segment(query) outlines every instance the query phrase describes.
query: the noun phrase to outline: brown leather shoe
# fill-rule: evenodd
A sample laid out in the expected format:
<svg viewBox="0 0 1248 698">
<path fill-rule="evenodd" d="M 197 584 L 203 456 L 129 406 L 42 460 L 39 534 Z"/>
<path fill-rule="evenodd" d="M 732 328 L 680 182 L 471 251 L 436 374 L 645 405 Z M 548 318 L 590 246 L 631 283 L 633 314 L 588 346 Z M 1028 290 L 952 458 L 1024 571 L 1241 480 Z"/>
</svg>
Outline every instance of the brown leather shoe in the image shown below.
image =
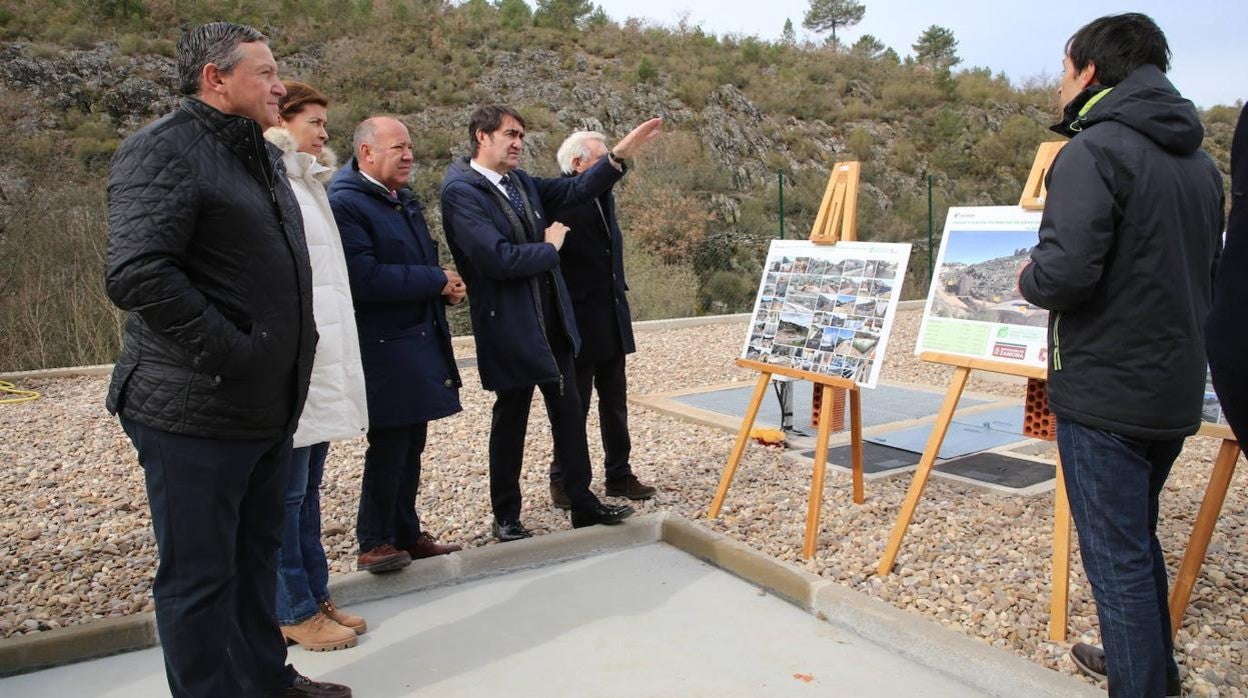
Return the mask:
<svg viewBox="0 0 1248 698">
<path fill-rule="evenodd" d="M 290 643 L 296 643 L 310 651 L 328 651 L 344 649 L 356 646 L 359 641 L 353 629 L 340 625 L 319 611 L 315 615 L 297 624 L 281 626 L 282 636 Z"/>
<path fill-rule="evenodd" d="M 389 544 L 383 544 L 361 554 L 357 557 L 357 569 L 376 573 L 380 573 L 398 570 L 410 565 L 411 557 L 407 552 L 400 550 Z"/>
<path fill-rule="evenodd" d="M 361 635 L 365 633 L 367 629 L 366 621 L 360 616 L 348 613 L 338 608 L 331 599 L 320 602 L 319 607 L 322 613 L 327 617 L 342 626 L 349 628 L 354 631 L 356 635 Z"/>
<path fill-rule="evenodd" d="M 561 482 L 552 482 L 550 484 L 550 494 L 553 506 L 565 510 L 570 510 L 572 507 Z"/>
<path fill-rule="evenodd" d="M 297 674 L 291 686 L 284 689 L 281 695 L 285 698 L 352 698 L 352 693 L 350 688 L 344 685 L 327 682 L 314 681 L 304 676 Z"/>
<path fill-rule="evenodd" d="M 606 484 L 606 495 L 614 497 L 623 497 L 632 500 L 647 500 L 653 497 L 657 492 L 657 488 L 641 483 L 636 476 L 631 473 L 623 478 L 617 479 L 607 479 Z"/>
<path fill-rule="evenodd" d="M 462 550 L 462 545 L 456 544 L 441 544 L 437 542 L 426 532 L 422 532 L 415 542 L 403 549 L 409 554 L 411 559 L 423 559 Z"/>
</svg>

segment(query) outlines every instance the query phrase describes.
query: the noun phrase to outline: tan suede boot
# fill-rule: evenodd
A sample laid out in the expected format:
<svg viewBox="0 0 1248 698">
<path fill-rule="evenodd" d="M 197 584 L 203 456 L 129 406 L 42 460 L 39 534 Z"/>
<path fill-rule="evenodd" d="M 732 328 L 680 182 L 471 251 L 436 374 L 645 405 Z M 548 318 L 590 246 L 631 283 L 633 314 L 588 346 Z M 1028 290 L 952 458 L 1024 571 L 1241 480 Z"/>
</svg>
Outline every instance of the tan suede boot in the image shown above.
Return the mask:
<svg viewBox="0 0 1248 698">
<path fill-rule="evenodd" d="M 319 611 L 314 616 L 298 624 L 281 626 L 281 631 L 286 641 L 298 644 L 308 651 L 331 651 L 357 646 L 358 640 L 354 630 L 340 625 Z"/>
<path fill-rule="evenodd" d="M 362 617 L 348 613 L 338 608 L 331 599 L 327 599 L 319 604 L 319 608 L 323 614 L 338 624 L 351 629 L 358 635 L 362 635 L 366 632 L 367 628 L 366 622 Z"/>
</svg>

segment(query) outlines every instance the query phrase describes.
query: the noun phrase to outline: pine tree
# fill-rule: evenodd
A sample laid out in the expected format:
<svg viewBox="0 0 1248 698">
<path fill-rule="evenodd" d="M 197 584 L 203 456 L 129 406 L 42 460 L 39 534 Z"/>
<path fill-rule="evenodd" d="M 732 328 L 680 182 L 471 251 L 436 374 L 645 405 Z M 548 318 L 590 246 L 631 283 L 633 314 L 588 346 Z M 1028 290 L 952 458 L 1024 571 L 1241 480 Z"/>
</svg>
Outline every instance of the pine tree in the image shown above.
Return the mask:
<svg viewBox="0 0 1248 698">
<path fill-rule="evenodd" d="M 501 22 L 504 26 L 513 30 L 528 26 L 532 23 L 532 12 L 525 0 L 497 0 L 497 6 L 500 14 Z"/>
<path fill-rule="evenodd" d="M 836 32 L 838 28 L 848 27 L 860 22 L 865 14 L 865 6 L 853 0 L 810 0 L 810 7 L 805 16 L 803 26 L 808 29 L 815 32 L 831 31 L 829 45 L 836 45 L 838 41 Z"/>
<path fill-rule="evenodd" d="M 876 59 L 882 57 L 887 48 L 881 41 L 872 35 L 868 34 L 862 36 L 854 43 L 850 49 L 852 53 L 871 59 Z"/>
<path fill-rule="evenodd" d="M 796 42 L 795 30 L 791 19 L 786 18 L 781 37 L 781 44 L 793 46 Z"/>
<path fill-rule="evenodd" d="M 589 0 L 537 0 L 537 8 L 533 15 L 533 23 L 538 26 L 559 29 L 572 29 L 583 19 L 589 16 L 594 10 L 594 4 Z"/>
<path fill-rule="evenodd" d="M 961 59 L 955 54 L 958 43 L 951 30 L 937 25 L 932 25 L 924 31 L 912 47 L 915 52 L 917 62 L 937 70 L 947 71 L 954 66 L 960 63 Z"/>
</svg>

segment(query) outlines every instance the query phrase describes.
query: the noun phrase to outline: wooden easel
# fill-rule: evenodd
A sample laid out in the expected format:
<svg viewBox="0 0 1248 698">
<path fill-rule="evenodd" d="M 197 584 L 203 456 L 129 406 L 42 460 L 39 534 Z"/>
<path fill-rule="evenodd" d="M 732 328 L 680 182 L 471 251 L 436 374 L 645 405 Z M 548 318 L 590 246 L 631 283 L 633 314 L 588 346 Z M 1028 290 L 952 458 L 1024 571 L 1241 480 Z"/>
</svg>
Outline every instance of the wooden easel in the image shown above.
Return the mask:
<svg viewBox="0 0 1248 698">
<path fill-rule="evenodd" d="M 877 567 L 877 574 L 884 576 L 890 573 L 903 540 L 951 422 L 959 400 L 973 369 L 1039 380 L 1047 378 L 1046 368 L 935 352 L 922 352 L 919 357 L 924 361 L 954 366 L 955 371 L 885 550 Z M 1056 484 L 1049 636 L 1053 640 L 1064 640 L 1067 626 L 1071 521 L 1059 457 L 1056 463 Z M 1042 209 L 1046 192 L 1044 178 L 1063 142 L 1048 142 L 1040 146 L 1020 200 L 1020 206 L 1029 210 Z"/>
<path fill-rule="evenodd" d="M 772 375 L 779 375 L 810 381 L 823 387 L 811 486 L 809 494 L 803 558 L 808 560 L 813 557 L 818 533 L 833 403 L 834 390 L 844 390 L 849 392 L 851 426 L 851 454 L 854 503 L 862 504 L 864 498 L 860 395 L 858 385 L 853 380 L 738 358 L 737 366 L 760 372 L 754 391 L 733 448 L 708 511 L 708 518 L 717 518 L 738 466 Z M 856 201 L 860 166 L 858 162 L 835 163 L 809 239 L 817 244 L 834 244 L 839 240 L 856 240 Z"/>
<path fill-rule="evenodd" d="M 1222 439 L 1218 454 L 1214 461 L 1212 473 L 1187 547 L 1176 577 L 1169 601 L 1172 638 L 1176 635 L 1184 617 L 1194 585 L 1204 560 L 1211 537 L 1222 508 L 1226 494 L 1235 470 L 1236 462 L 1241 452 L 1241 448 L 1234 434 L 1227 425 L 1203 424 L 1198 434 Z"/>
</svg>

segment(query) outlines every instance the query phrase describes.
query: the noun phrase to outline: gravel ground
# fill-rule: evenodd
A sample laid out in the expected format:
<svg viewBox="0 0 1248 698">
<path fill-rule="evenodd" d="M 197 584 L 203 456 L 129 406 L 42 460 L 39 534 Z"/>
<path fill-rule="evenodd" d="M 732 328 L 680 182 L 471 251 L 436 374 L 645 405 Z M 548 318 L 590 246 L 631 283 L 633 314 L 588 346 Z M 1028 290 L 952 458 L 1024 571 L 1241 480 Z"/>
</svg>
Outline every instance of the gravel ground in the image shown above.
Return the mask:
<svg viewBox="0 0 1248 698">
<path fill-rule="evenodd" d="M 809 469 L 773 448 L 748 448 L 720 519 L 707 522 L 705 514 L 734 435 L 633 407 L 634 469 L 643 481 L 660 486 L 661 495 L 637 506 L 641 514 L 665 509 L 690 517 L 778 558 L 1065 673 L 1075 673 L 1066 655 L 1069 644 L 1046 641 L 1052 495 L 1011 498 L 935 479 L 927 487 L 893 574 L 883 579 L 872 574 L 910 480 L 908 475 L 869 482 L 865 505 L 853 506 L 847 477 L 832 474 L 827 485 L 818 553 L 809 564 L 800 559 Z M 25 381 L 44 396 L 35 402 L 0 406 L 0 638 L 152 609 L 149 588 L 156 556 L 140 469 L 128 440 L 103 407 L 106 377 Z M 1176 647 L 1192 695 L 1248 696 L 1248 634 L 1248 526 L 1248 468 L 1238 468 Z M 465 370 L 464 413 L 431 425 L 419 506 L 425 525 L 439 540 L 490 546 L 486 449 L 491 395 L 480 390 L 475 369 Z M 756 377 L 732 365 L 745 332 L 744 322 L 638 333 L 639 352 L 628 363 L 632 394 L 680 390 Z M 352 533 L 365 443 L 360 439 L 332 447 L 322 490 L 326 548 L 335 574 L 353 570 L 355 549 Z M 1160 537 L 1173 575 L 1191 530 L 1218 443 L 1193 437 L 1179 459 L 1163 496 Z M 544 464 L 551 455 L 543 408 L 535 403 L 523 483 L 526 524 L 540 532 L 570 528 L 566 514 L 549 506 Z M 952 369 L 922 363 L 910 354 L 921 313 L 907 310 L 898 315 L 883 379 L 944 386 Z M 1071 641 L 1098 641 L 1095 608 L 1077 558 L 1072 573 Z M 969 390 L 1021 397 L 1019 385 L 973 377 Z M 591 452 L 600 457 L 595 418 L 591 417 Z M 601 493 L 601 467 L 596 465 L 595 488 Z"/>
</svg>

